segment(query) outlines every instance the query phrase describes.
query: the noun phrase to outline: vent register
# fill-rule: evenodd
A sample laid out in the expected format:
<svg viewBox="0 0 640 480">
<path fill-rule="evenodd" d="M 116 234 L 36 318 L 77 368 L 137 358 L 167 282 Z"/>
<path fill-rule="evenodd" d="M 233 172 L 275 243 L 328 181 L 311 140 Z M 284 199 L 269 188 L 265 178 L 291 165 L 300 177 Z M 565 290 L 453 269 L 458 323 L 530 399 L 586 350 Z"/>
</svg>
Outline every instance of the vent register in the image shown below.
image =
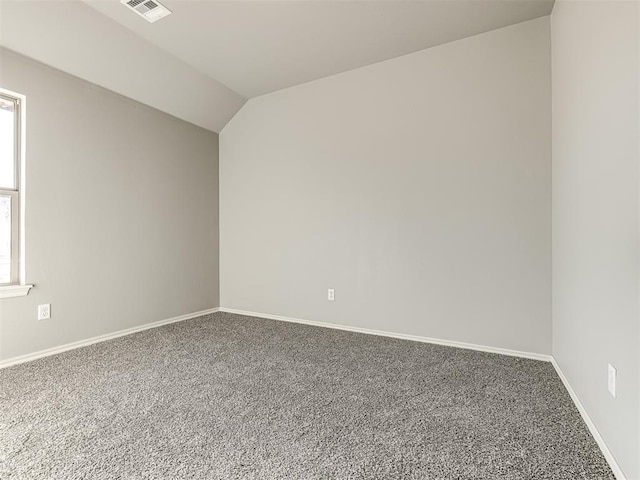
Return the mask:
<svg viewBox="0 0 640 480">
<path fill-rule="evenodd" d="M 163 18 L 172 13 L 172 12 L 157 0 L 121 0 L 121 3 L 126 6 L 151 23 Z"/>
</svg>

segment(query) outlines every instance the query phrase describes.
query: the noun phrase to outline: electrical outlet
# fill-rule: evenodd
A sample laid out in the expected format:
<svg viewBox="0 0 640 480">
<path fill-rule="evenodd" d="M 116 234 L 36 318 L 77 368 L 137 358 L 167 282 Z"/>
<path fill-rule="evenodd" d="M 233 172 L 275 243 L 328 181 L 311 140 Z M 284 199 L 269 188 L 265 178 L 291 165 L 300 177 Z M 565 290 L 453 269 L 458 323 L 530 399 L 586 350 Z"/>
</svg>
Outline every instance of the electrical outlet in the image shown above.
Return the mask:
<svg viewBox="0 0 640 480">
<path fill-rule="evenodd" d="M 42 320 L 49 319 L 51 314 L 51 308 L 50 304 L 45 304 L 41 305 L 38 305 L 38 320 Z"/>
<path fill-rule="evenodd" d="M 328 297 L 327 297 L 329 301 L 333 301 L 335 300 L 335 296 L 334 289 L 328 289 Z"/>
<path fill-rule="evenodd" d="M 616 399 L 616 379 L 617 373 L 616 368 L 609 364 L 608 367 L 608 390 L 612 397 Z"/>
</svg>

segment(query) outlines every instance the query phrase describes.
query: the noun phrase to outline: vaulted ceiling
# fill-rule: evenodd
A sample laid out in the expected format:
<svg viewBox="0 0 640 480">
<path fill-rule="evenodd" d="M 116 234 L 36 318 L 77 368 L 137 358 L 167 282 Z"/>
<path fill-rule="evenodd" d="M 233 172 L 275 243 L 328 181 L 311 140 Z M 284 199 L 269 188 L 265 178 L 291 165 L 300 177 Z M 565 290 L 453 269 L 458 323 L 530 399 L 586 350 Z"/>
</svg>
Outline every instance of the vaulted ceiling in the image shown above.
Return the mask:
<svg viewBox="0 0 640 480">
<path fill-rule="evenodd" d="M 152 25 L 115 0 L 74 0 L 68 1 L 2 0 L 0 8 L 0 44 L 13 50 L 211 130 L 219 132 L 248 98 L 381 61 L 448 42 L 550 14 L 554 0 L 288 0 L 282 1 L 260 0 L 160 0 L 174 13 Z"/>
</svg>

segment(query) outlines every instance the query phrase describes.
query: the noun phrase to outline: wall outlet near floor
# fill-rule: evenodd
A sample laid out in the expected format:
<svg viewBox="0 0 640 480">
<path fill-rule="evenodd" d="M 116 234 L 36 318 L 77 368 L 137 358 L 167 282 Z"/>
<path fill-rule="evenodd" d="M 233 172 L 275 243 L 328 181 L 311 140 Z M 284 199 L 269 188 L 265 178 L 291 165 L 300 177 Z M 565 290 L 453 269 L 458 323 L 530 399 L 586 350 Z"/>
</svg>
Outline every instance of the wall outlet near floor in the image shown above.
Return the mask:
<svg viewBox="0 0 640 480">
<path fill-rule="evenodd" d="M 617 372 L 615 367 L 610 364 L 608 366 L 608 390 L 612 397 L 616 399 L 616 380 Z"/>
<path fill-rule="evenodd" d="M 329 301 L 333 301 L 335 300 L 335 296 L 334 289 L 328 289 L 328 295 L 327 297 Z"/>
<path fill-rule="evenodd" d="M 43 305 L 38 305 L 38 320 L 42 320 L 49 319 L 51 314 L 51 308 L 50 304 L 41 304 Z"/>
</svg>

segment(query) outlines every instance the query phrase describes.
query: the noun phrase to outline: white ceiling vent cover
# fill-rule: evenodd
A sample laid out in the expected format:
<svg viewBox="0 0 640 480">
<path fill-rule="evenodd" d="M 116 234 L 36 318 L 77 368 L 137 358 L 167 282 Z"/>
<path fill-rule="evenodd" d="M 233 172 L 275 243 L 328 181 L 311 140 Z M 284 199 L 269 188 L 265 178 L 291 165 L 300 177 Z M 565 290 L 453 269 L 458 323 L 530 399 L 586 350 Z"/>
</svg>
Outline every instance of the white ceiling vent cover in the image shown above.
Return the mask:
<svg viewBox="0 0 640 480">
<path fill-rule="evenodd" d="M 157 0 L 121 0 L 121 3 L 137 13 L 151 23 L 152 23 L 172 13 L 169 9 L 164 6 Z"/>
</svg>

